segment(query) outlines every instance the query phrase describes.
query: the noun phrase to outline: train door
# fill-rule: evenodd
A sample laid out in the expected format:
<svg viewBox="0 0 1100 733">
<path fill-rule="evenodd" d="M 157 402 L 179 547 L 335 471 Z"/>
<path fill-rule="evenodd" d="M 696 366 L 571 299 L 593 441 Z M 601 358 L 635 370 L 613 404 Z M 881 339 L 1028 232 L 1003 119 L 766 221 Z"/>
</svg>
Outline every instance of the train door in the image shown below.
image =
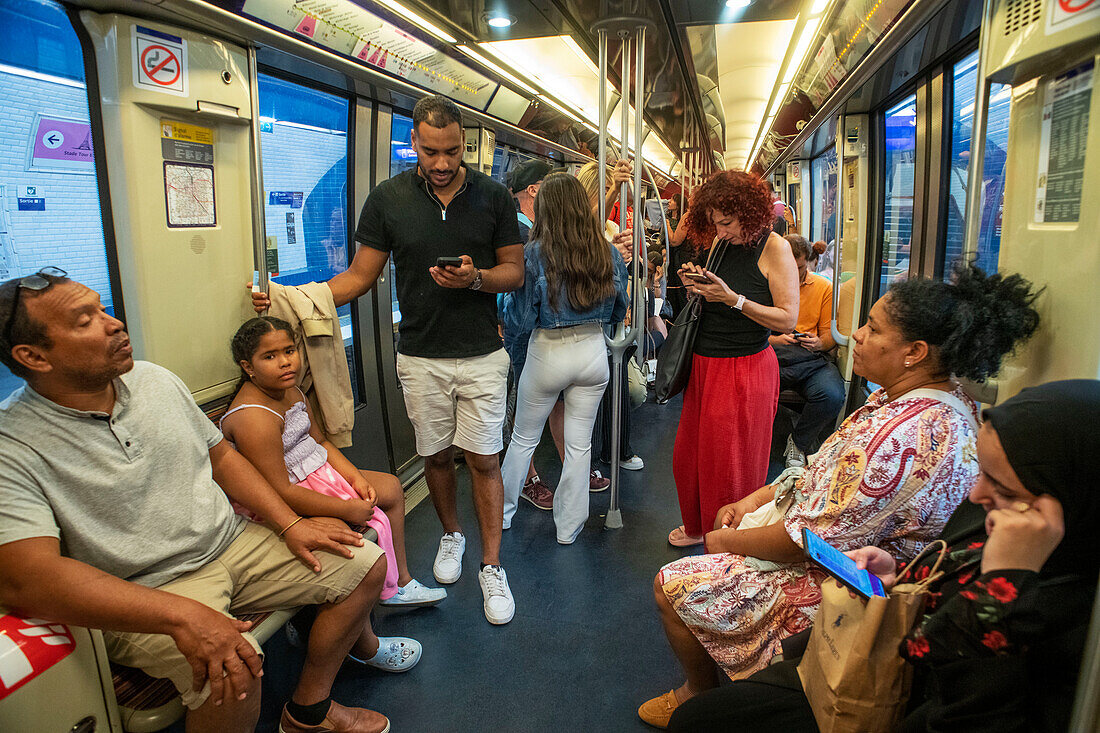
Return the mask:
<svg viewBox="0 0 1100 733">
<path fill-rule="evenodd" d="M 403 480 L 417 472 L 419 466 L 413 429 L 406 412 L 402 393 L 396 370 L 398 331 L 401 320 L 401 310 L 397 295 L 395 269 L 391 258 L 372 293 L 377 333 L 377 385 L 385 407 L 393 469 Z M 377 164 L 369 187 L 360 187 L 356 200 L 355 212 L 361 211 L 370 188 L 395 175 L 415 168 L 417 158 L 411 144 L 412 118 L 380 103 L 375 116 L 374 133 L 376 142 L 375 157 Z"/>
<path fill-rule="evenodd" d="M 312 79 L 308 84 L 286 72 L 266 64 L 258 77 L 258 92 L 265 231 L 265 260 L 271 282 L 291 286 L 311 282 L 323 282 L 347 268 L 352 252 L 350 246 L 356 216 L 351 198 L 360 190 L 370 190 L 369 180 L 360 180 L 350 172 L 371 169 L 370 126 L 374 105 L 354 98 L 341 88 L 328 88 Z M 375 469 L 394 469 L 386 437 L 384 405 L 377 388 L 373 301 L 370 295 L 337 309 L 352 386 L 355 415 L 352 444 L 344 450 L 356 464 Z M 366 120 L 366 131 L 360 130 L 359 120 Z"/>
</svg>

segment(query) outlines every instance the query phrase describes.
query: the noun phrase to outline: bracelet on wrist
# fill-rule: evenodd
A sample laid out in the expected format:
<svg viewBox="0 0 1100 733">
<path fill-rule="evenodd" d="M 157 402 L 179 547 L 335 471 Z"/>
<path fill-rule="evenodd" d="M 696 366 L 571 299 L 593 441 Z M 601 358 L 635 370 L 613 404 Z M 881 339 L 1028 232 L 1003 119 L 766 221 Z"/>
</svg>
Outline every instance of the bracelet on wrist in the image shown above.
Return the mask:
<svg viewBox="0 0 1100 733">
<path fill-rule="evenodd" d="M 289 530 L 296 524 L 304 519 L 303 516 L 299 516 L 279 532 L 277 536 L 280 538 L 282 538 L 288 530 Z"/>
</svg>

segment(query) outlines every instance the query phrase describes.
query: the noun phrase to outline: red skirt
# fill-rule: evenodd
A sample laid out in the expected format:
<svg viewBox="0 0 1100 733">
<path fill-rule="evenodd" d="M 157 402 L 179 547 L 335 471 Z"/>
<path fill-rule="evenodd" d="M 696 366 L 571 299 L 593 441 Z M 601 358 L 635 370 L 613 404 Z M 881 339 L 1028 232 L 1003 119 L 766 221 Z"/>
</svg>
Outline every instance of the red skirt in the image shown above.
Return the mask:
<svg viewBox="0 0 1100 733">
<path fill-rule="evenodd" d="M 741 499 L 765 485 L 772 437 L 772 426 L 778 403 L 779 387 L 779 369 L 775 352 L 769 347 L 752 356 L 720 358 L 694 355 L 690 378 L 684 393 L 683 404 L 674 450 L 673 470 L 686 535 L 697 537 L 711 531 L 719 508 Z"/>
</svg>

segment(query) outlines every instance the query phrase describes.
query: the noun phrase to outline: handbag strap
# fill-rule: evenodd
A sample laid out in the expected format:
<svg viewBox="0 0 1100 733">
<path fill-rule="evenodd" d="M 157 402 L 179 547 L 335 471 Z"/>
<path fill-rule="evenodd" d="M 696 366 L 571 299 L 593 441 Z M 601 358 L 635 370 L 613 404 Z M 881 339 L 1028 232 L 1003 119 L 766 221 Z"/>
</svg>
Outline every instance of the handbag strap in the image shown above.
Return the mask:
<svg viewBox="0 0 1100 733">
<path fill-rule="evenodd" d="M 938 556 L 927 577 L 913 584 L 923 590 L 942 575 L 939 571 L 940 566 L 945 558 L 948 547 L 946 542 L 940 538 L 925 546 L 922 550 L 896 578 L 895 585 L 899 584 L 905 576 L 909 575 L 919 562 L 935 548 L 938 548 Z"/>
</svg>

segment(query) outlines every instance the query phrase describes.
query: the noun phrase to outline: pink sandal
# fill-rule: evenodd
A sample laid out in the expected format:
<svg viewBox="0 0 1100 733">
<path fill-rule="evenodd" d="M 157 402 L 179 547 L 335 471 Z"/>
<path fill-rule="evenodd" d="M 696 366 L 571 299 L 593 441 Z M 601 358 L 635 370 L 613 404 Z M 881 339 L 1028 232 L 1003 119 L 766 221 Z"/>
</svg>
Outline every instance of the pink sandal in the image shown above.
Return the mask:
<svg viewBox="0 0 1100 733">
<path fill-rule="evenodd" d="M 687 547 L 704 544 L 704 537 L 691 537 L 686 534 L 684 526 L 682 525 L 669 532 L 668 539 L 669 544 L 675 547 Z"/>
</svg>

